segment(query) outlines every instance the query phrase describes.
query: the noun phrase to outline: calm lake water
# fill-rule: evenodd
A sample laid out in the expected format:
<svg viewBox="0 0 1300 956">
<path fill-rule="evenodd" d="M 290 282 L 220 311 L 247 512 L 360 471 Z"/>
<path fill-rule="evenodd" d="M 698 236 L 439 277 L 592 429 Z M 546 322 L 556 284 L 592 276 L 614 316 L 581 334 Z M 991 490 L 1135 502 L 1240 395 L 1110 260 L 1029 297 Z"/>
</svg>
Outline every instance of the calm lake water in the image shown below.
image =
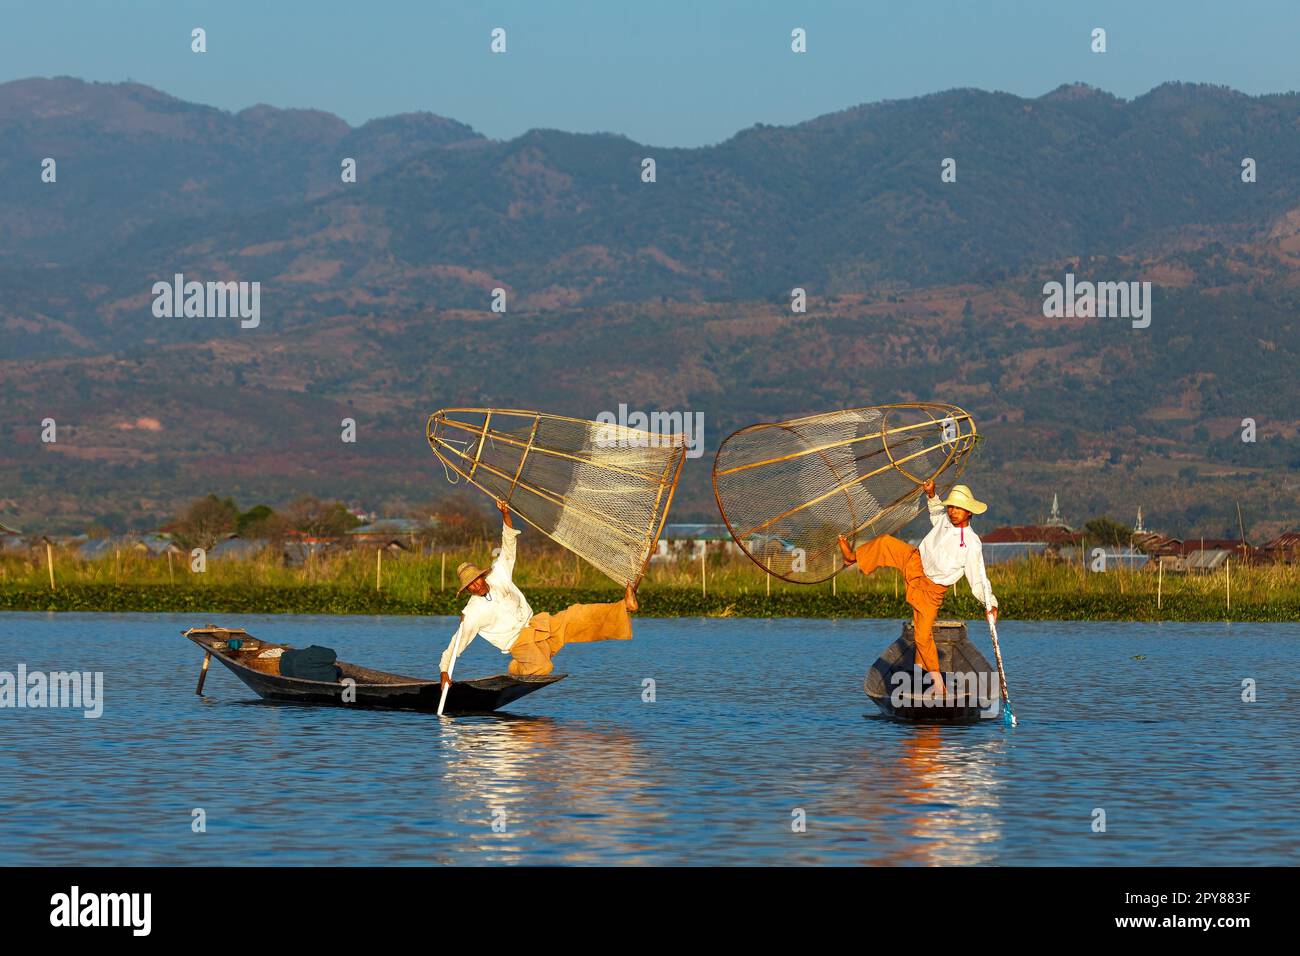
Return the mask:
<svg viewBox="0 0 1300 956">
<path fill-rule="evenodd" d="M 510 715 L 439 720 L 437 716 L 253 703 L 254 693 L 214 661 L 203 700 L 193 694 L 202 654 L 178 633 L 194 623 L 240 626 L 269 641 L 332 646 L 346 660 L 397 672 L 430 675 L 454 625 L 451 618 L 0 614 L 0 669 L 103 671 L 105 710 L 98 720 L 67 710 L 0 709 L 0 768 L 7 790 L 0 815 L 0 864 L 1130 864 L 1295 864 L 1300 857 L 1297 751 L 1299 625 L 1004 622 L 999 630 L 1020 726 L 915 727 L 880 718 L 862 690 L 863 673 L 900 631 L 898 621 L 639 619 L 634 641 L 567 647 L 557 660 L 571 676 L 512 705 Z M 456 667 L 460 676 L 503 672 L 506 658 L 478 640 Z M 988 637 L 977 620 L 971 636 L 991 659 Z M 1240 700 L 1246 678 L 1258 682 L 1257 702 Z M 191 832 L 193 809 L 206 812 L 207 832 Z M 1106 833 L 1091 832 L 1095 808 L 1106 811 Z M 642 702 L 644 678 L 656 681 L 656 702 Z M 807 832 L 792 832 L 795 811 L 806 813 Z"/>
</svg>

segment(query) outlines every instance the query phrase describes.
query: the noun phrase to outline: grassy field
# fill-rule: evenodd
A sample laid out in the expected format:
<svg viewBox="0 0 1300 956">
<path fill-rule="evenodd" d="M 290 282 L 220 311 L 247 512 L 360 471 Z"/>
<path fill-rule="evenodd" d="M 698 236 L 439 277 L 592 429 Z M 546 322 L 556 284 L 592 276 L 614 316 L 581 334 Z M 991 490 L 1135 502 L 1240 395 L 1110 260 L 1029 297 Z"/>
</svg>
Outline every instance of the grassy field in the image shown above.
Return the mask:
<svg viewBox="0 0 1300 956">
<path fill-rule="evenodd" d="M 211 561 L 205 573 L 190 572 L 187 561 L 126 551 L 92 563 L 56 549 L 54 556 L 55 587 L 51 589 L 45 553 L 0 555 L 0 610 L 229 613 L 456 614 L 464 601 L 455 597 L 454 568 L 463 559 L 485 565 L 490 560 L 488 544 L 439 555 L 384 555 L 376 588 L 376 552 L 351 551 L 312 560 L 300 567 L 286 567 L 269 556 Z M 1093 574 L 1074 566 L 1034 559 L 989 569 L 1004 617 L 1028 619 L 1220 621 L 1291 621 L 1300 619 L 1300 566 L 1236 566 L 1210 574 L 1164 574 L 1158 601 L 1156 573 L 1123 569 Z M 653 564 L 640 589 L 642 614 L 651 616 L 822 617 L 910 617 L 899 573 L 885 569 L 868 578 L 852 570 L 825 584 L 804 587 L 770 579 L 743 557 L 711 554 L 702 588 L 700 560 Z M 557 549 L 537 549 L 522 556 L 515 575 L 536 610 L 553 609 L 578 601 L 616 600 L 619 590 L 596 570 Z M 947 595 L 942 615 L 970 619 L 982 614 L 963 581 Z"/>
</svg>

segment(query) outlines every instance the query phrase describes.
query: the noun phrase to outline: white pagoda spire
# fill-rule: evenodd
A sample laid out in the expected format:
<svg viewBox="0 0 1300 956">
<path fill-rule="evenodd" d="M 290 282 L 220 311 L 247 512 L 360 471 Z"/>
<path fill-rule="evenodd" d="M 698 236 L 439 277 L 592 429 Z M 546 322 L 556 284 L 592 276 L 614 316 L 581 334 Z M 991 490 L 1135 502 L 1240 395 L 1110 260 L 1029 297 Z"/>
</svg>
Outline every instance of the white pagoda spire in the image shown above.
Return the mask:
<svg viewBox="0 0 1300 956">
<path fill-rule="evenodd" d="M 1058 495 L 1054 493 L 1051 512 L 1047 522 L 1047 527 L 1057 527 L 1066 528 L 1067 526 L 1059 511 L 1059 504 Z"/>
</svg>

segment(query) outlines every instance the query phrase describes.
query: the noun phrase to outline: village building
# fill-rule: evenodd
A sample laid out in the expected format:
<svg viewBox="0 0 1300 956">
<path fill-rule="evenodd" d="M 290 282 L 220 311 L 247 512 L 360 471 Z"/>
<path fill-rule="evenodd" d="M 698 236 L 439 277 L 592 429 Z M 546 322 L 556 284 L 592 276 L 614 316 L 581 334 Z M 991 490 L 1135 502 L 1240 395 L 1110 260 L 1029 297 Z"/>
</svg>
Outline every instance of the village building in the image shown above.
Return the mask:
<svg viewBox="0 0 1300 956">
<path fill-rule="evenodd" d="M 288 537 L 284 544 L 283 552 L 286 563 L 291 566 L 300 566 L 311 560 L 317 560 L 332 550 L 337 550 L 339 543 L 338 539 L 332 537 L 311 535 L 301 532 L 294 531 L 289 533 Z"/>
<path fill-rule="evenodd" d="M 1184 546 L 1183 541 L 1161 533 L 1148 531 L 1144 531 L 1140 533 L 1135 532 L 1132 538 L 1134 546 L 1153 558 L 1171 558 L 1182 557 Z"/>
<path fill-rule="evenodd" d="M 351 507 L 346 510 L 353 517 L 362 525 L 371 523 L 377 520 L 377 514 L 373 512 L 367 512 L 364 508 L 358 507 Z"/>
<path fill-rule="evenodd" d="M 1254 562 L 1258 551 L 1239 539 L 1194 538 L 1184 541 L 1181 565 L 1175 564 L 1174 570 L 1183 570 L 1191 572 L 1206 572 L 1220 570 L 1230 560 L 1235 564 Z"/>
<path fill-rule="evenodd" d="M 215 544 L 208 552 L 208 559 L 213 560 L 246 560 L 255 557 L 268 547 L 270 543 L 267 539 L 257 538 L 244 538 L 232 533 Z"/>
<path fill-rule="evenodd" d="M 1153 567 L 1161 567 L 1167 572 L 1211 572 L 1221 570 L 1227 562 L 1250 563 L 1268 558 L 1266 550 L 1252 547 L 1241 539 L 1191 538 L 1184 540 L 1145 529 L 1139 508 L 1137 524 L 1134 529 L 1133 544 L 1150 557 Z"/>
<path fill-rule="evenodd" d="M 141 536 L 137 541 L 153 556 L 164 556 L 168 553 L 179 555 L 185 552 L 173 541 L 170 535 L 158 533 L 152 533 Z"/>
<path fill-rule="evenodd" d="M 138 554 L 154 557 L 162 557 L 169 553 L 180 556 L 185 553 L 167 534 L 152 533 L 144 535 L 128 534 L 89 539 L 84 536 L 78 536 L 60 543 L 75 547 L 77 556 L 83 560 L 91 561 L 114 557 L 120 554 Z"/>
<path fill-rule="evenodd" d="M 26 544 L 23 534 L 19 530 L 0 523 L 0 551 L 20 550 L 24 548 Z"/>
<path fill-rule="evenodd" d="M 350 546 L 381 549 L 394 553 L 402 551 L 417 552 L 421 550 L 421 535 L 427 526 L 417 519 L 407 518 L 381 518 L 355 528 L 348 532 Z"/>
<path fill-rule="evenodd" d="M 713 552 L 736 555 L 739 551 L 726 525 L 719 523 L 669 523 L 664 525 L 655 551 L 651 556 L 652 561 L 698 560 L 702 554 Z"/>
<path fill-rule="evenodd" d="M 1151 562 L 1150 556 L 1133 547 L 1106 547 L 1100 546 L 1094 547 L 1089 544 L 1085 558 L 1090 568 L 1097 564 L 1106 570 L 1110 570 L 1121 567 L 1131 570 L 1138 570 L 1148 566 Z"/>
<path fill-rule="evenodd" d="M 1060 513 L 1058 496 L 1054 494 L 1050 514 L 1042 525 L 1001 526 L 981 535 L 985 565 L 993 565 L 1022 560 L 1031 557 L 1041 557 L 1053 560 L 1078 559 L 1083 535 L 1074 531 Z"/>
<path fill-rule="evenodd" d="M 1291 531 L 1283 533 L 1260 546 L 1259 553 L 1262 560 L 1285 564 L 1295 564 L 1300 563 L 1300 532 Z"/>
</svg>

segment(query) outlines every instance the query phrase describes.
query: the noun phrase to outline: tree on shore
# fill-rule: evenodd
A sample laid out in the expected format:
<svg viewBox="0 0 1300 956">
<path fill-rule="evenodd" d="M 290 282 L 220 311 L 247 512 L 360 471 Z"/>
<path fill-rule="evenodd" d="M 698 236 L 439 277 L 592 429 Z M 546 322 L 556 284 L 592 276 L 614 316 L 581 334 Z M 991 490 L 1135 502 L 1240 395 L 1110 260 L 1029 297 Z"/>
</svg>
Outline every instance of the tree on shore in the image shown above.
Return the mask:
<svg viewBox="0 0 1300 956">
<path fill-rule="evenodd" d="M 239 513 L 231 498 L 221 499 L 214 494 L 209 495 L 190 504 L 175 521 L 162 529 L 171 533 L 175 541 L 186 550 L 197 548 L 209 550 L 226 535 L 235 530 Z"/>
<path fill-rule="evenodd" d="M 255 531 L 277 514 L 268 505 L 260 504 L 248 510 L 239 514 L 236 521 L 235 533 L 242 537 L 260 537 Z"/>
<path fill-rule="evenodd" d="M 244 539 L 265 541 L 269 547 L 278 552 L 283 548 L 284 543 L 292 529 L 286 517 L 265 505 L 258 505 L 239 515 L 235 534 Z"/>
<path fill-rule="evenodd" d="M 289 528 L 307 537 L 316 538 L 339 538 L 362 523 L 340 501 L 326 502 L 308 494 L 295 499 L 285 510 L 283 517 Z"/>
<path fill-rule="evenodd" d="M 1124 547 L 1130 543 L 1132 532 L 1129 527 L 1106 516 L 1091 519 L 1085 523 L 1082 530 L 1088 540 L 1095 540 L 1105 546 Z"/>
<path fill-rule="evenodd" d="M 446 547 L 460 547 L 471 546 L 493 537 L 496 532 L 496 518 L 482 509 L 460 499 L 443 499 L 425 507 L 422 512 L 429 516 L 423 532 L 432 543 Z"/>
</svg>

